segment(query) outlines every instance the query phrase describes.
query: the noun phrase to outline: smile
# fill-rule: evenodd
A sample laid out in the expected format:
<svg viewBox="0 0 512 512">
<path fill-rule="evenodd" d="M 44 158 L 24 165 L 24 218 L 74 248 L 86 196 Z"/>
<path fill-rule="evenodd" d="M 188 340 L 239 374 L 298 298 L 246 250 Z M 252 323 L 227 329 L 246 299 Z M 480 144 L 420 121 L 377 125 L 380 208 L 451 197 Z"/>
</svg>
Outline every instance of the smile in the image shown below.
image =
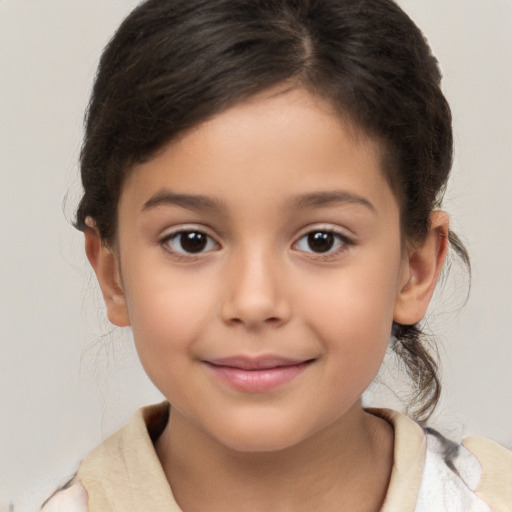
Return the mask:
<svg viewBox="0 0 512 512">
<path fill-rule="evenodd" d="M 205 361 L 206 366 L 212 371 L 217 378 L 227 385 L 240 391 L 251 392 L 255 393 L 268 391 L 289 382 L 306 370 L 309 365 L 314 361 L 314 359 L 304 360 L 294 360 L 277 357 L 249 358 L 244 357 L 232 357 L 209 361 Z"/>
</svg>

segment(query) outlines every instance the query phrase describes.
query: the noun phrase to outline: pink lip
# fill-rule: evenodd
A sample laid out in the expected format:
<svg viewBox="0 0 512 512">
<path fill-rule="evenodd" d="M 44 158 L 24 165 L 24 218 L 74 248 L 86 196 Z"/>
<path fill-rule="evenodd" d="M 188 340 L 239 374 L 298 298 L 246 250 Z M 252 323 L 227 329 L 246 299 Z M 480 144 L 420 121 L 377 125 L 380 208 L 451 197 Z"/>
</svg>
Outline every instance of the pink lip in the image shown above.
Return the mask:
<svg viewBox="0 0 512 512">
<path fill-rule="evenodd" d="M 303 372 L 313 360 L 295 360 L 273 356 L 253 358 L 240 356 L 218 359 L 204 362 L 208 367 L 221 381 L 238 390 L 249 392 L 262 392 L 270 390 L 286 383 L 290 381 Z"/>
</svg>

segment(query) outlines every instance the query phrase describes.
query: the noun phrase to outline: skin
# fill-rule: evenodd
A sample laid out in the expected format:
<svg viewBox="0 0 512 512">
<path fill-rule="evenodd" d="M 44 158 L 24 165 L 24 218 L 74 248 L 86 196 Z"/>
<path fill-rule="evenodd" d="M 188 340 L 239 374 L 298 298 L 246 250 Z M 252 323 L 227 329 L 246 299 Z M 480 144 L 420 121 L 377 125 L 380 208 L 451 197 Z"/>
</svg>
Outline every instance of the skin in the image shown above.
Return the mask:
<svg viewBox="0 0 512 512">
<path fill-rule="evenodd" d="M 328 105 L 303 89 L 278 88 L 233 107 L 184 134 L 148 162 L 134 168 L 126 180 L 119 203 L 118 235 L 114 248 L 102 242 L 91 220 L 86 235 L 86 251 L 101 284 L 110 320 L 117 325 L 131 325 L 140 359 L 150 378 L 172 404 L 171 419 L 155 446 L 179 506 L 186 512 L 209 510 L 272 511 L 330 510 L 375 511 L 382 506 L 392 466 L 393 433 L 386 421 L 363 412 L 359 398 L 378 372 L 387 346 L 393 320 L 406 324 L 418 322 L 425 313 L 445 257 L 448 219 L 441 211 L 432 215 L 432 228 L 425 241 L 404 250 L 396 199 L 381 170 L 378 144 L 335 115 Z M 216 359 L 242 355 L 247 357 L 276 356 L 307 362 L 304 369 L 288 382 L 265 391 L 242 391 L 220 379 L 209 363 Z M 176 233 L 183 229 L 208 235 L 208 243 L 201 253 L 186 253 Z M 333 248 L 324 253 L 313 250 L 306 234 L 335 232 Z M 208 201 L 183 201 L 183 196 L 206 197 Z"/>
</svg>

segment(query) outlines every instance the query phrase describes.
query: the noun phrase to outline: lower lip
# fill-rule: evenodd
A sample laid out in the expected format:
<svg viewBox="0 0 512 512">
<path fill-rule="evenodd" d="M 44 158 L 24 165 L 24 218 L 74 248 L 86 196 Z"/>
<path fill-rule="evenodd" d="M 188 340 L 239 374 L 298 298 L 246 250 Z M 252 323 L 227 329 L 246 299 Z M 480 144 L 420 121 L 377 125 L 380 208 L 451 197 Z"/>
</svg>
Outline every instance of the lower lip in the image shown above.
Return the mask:
<svg viewBox="0 0 512 512">
<path fill-rule="evenodd" d="M 311 361 L 307 361 L 302 363 L 257 370 L 247 370 L 226 366 L 221 366 L 207 363 L 207 365 L 219 379 L 231 387 L 241 391 L 257 393 L 271 390 L 289 382 L 306 370 Z"/>
</svg>

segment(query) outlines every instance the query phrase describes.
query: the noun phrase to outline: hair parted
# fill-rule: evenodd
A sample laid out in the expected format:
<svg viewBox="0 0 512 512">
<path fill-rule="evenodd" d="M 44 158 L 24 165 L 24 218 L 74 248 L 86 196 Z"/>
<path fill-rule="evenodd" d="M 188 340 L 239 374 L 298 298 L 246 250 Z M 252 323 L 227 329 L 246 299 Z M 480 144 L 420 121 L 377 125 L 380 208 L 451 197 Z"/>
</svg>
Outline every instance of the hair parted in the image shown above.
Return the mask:
<svg viewBox="0 0 512 512">
<path fill-rule="evenodd" d="M 123 22 L 102 55 L 88 110 L 81 159 L 81 174 L 84 193 L 78 208 L 75 227 L 86 230 L 86 217 L 92 217 L 105 244 L 113 243 L 116 235 L 118 202 L 124 181 L 133 165 L 146 161 L 181 133 L 214 115 L 264 90 L 285 82 L 305 88 L 327 100 L 339 113 L 362 131 L 380 142 L 383 149 L 383 170 L 400 206 L 403 237 L 406 243 L 420 242 L 428 232 L 430 215 L 440 205 L 452 163 L 452 134 L 450 108 L 440 88 L 441 73 L 425 39 L 411 19 L 391 0 L 145 0 Z M 426 419 L 439 400 L 440 388 L 436 359 L 424 348 L 420 326 L 395 324 L 393 330 L 393 348 L 403 361 L 415 387 L 416 417 Z M 469 268 L 469 256 L 459 239 L 450 232 L 451 245 Z"/>
</svg>

